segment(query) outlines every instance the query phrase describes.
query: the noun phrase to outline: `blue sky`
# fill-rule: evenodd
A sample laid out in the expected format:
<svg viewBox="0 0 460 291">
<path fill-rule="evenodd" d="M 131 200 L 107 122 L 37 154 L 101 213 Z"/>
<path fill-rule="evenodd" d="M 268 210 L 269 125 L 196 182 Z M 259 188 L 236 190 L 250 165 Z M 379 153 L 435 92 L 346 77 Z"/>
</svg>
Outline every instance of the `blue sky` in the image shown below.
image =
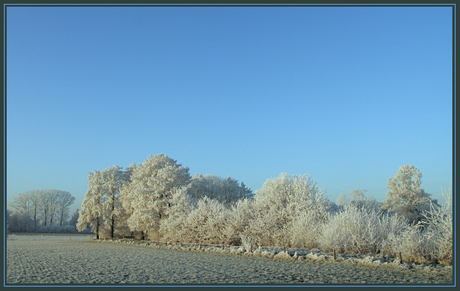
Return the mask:
<svg viewBox="0 0 460 291">
<path fill-rule="evenodd" d="M 86 191 L 88 172 L 116 165 L 127 167 L 133 162 L 141 163 L 150 155 L 164 153 L 191 169 L 190 173 L 214 174 L 239 180 L 256 192 L 268 178 L 278 177 L 280 173 L 307 174 L 335 201 L 339 194 L 362 188 L 379 201 L 386 199 L 388 177 L 393 177 L 401 165 L 413 164 L 423 172 L 422 187 L 437 199 L 442 187 L 449 187 L 452 176 L 452 9 L 447 7 L 28 7 L 7 7 L 7 201 L 26 190 L 54 188 L 70 192 L 76 199 L 73 209 L 80 207 Z"/>
</svg>

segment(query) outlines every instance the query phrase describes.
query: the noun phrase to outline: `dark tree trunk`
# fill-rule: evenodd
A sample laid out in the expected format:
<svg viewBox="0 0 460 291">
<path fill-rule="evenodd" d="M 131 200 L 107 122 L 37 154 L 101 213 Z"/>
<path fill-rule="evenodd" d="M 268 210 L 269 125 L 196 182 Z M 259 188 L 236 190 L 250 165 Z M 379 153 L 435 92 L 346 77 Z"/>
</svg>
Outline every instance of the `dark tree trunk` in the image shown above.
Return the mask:
<svg viewBox="0 0 460 291">
<path fill-rule="evenodd" d="M 37 223 L 37 211 L 35 208 L 34 215 L 34 229 L 38 226 L 36 225 Z"/>
<path fill-rule="evenodd" d="M 114 209 L 114 200 L 113 198 L 112 207 L 111 223 L 111 236 L 112 240 L 114 236 L 114 213 L 113 215 Z"/>
<path fill-rule="evenodd" d="M 96 228 L 96 239 L 99 239 L 99 218 L 97 219 Z"/>
<path fill-rule="evenodd" d="M 113 240 L 114 234 L 114 220 L 112 216 L 111 227 L 111 237 Z"/>
</svg>

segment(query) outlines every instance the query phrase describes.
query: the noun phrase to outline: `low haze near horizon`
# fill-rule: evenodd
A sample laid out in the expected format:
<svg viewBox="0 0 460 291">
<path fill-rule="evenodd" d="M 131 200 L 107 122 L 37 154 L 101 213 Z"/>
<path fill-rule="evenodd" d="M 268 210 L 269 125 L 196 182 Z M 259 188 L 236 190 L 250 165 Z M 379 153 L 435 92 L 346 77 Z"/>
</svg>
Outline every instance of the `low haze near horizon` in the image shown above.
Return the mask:
<svg viewBox="0 0 460 291">
<path fill-rule="evenodd" d="M 242 181 L 255 192 L 268 178 L 277 177 L 283 172 L 290 174 L 309 174 L 334 202 L 339 195 L 361 187 L 380 202 L 386 198 L 388 178 L 393 177 L 401 165 L 412 164 L 423 172 L 422 187 L 438 199 L 442 188 L 448 188 L 452 179 L 452 8 L 444 7 L 7 7 L 7 50 L 7 202 L 26 190 L 53 188 L 68 191 L 77 198 L 72 210 L 80 207 L 87 189 L 88 172 L 117 165 L 127 168 L 132 162 L 141 163 L 150 155 L 164 153 L 190 169 L 190 173 L 213 174 Z"/>
</svg>

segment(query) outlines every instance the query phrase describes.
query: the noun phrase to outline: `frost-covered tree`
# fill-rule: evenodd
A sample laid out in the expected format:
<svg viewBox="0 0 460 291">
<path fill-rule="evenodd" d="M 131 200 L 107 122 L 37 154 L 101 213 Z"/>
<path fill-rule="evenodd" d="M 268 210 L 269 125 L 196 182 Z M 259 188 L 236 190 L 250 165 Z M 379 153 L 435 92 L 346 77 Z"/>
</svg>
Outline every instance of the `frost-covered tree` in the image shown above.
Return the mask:
<svg viewBox="0 0 460 291">
<path fill-rule="evenodd" d="M 412 165 L 405 165 L 400 167 L 395 176 L 395 177 L 388 179 L 388 187 L 389 191 L 387 193 L 388 198 L 384 202 L 382 209 L 394 212 L 406 219 L 411 223 L 416 223 L 420 221 L 423 212 L 429 209 L 431 202 L 436 203 L 436 201 L 430 199 L 431 194 L 426 193 L 420 186 L 421 184 L 422 172 Z"/>
<path fill-rule="evenodd" d="M 29 191 L 26 191 L 26 192 L 18 194 L 13 200 L 10 204 L 10 205 L 16 212 L 25 213 L 29 215 L 30 214 L 31 202 Z"/>
<path fill-rule="evenodd" d="M 116 226 L 122 226 L 123 224 L 122 220 L 126 219 L 124 210 L 122 204 L 120 191 L 122 186 L 129 182 L 129 172 L 125 173 L 120 166 L 115 165 L 100 172 L 101 178 L 103 196 L 102 199 L 102 210 L 103 228 L 108 230 L 110 237 L 113 238 Z"/>
<path fill-rule="evenodd" d="M 50 189 L 46 190 L 42 190 L 40 193 L 39 199 L 40 203 L 40 208 L 42 212 L 42 217 L 44 224 L 44 226 L 51 225 L 52 225 L 58 211 L 58 198 L 61 191 L 56 189 Z"/>
<path fill-rule="evenodd" d="M 72 215 L 68 223 L 72 226 L 76 228 L 78 221 L 79 213 L 80 209 L 76 209 L 76 210 Z"/>
<path fill-rule="evenodd" d="M 18 196 L 14 198 L 10 205 L 15 211 L 23 214 L 27 214 L 33 221 L 33 225 L 36 229 L 39 225 L 40 214 L 41 208 L 41 197 L 43 190 L 29 190 L 22 193 L 18 194 Z"/>
<path fill-rule="evenodd" d="M 150 232 L 152 237 L 158 234 L 160 221 L 165 217 L 165 209 L 169 207 L 172 194 L 175 188 L 179 188 L 188 184 L 190 180 L 189 168 L 185 168 L 175 160 L 163 154 L 158 154 L 154 156 L 149 156 L 147 160 L 135 167 L 132 171 L 131 182 L 122 187 L 123 203 L 123 207 L 132 213 L 127 222 L 129 227 L 133 231 L 141 231 L 146 233 Z"/>
<path fill-rule="evenodd" d="M 124 172 L 120 166 L 115 165 L 102 171 L 97 170 L 93 173 L 89 173 L 88 180 L 88 190 L 84 199 L 78 220 L 77 227 L 80 231 L 84 230 L 89 223 L 93 228 L 93 233 L 95 231 L 98 239 L 100 235 L 114 237 L 115 230 L 123 232 L 126 225 L 126 217 L 122 202 L 120 193 L 122 186 L 129 182 L 130 175 L 130 171 Z"/>
<path fill-rule="evenodd" d="M 228 206 L 232 205 L 240 199 L 253 197 L 253 193 L 251 189 L 247 188 L 244 182 L 239 183 L 236 179 L 229 177 L 225 179 L 216 175 L 208 175 L 210 174 L 204 176 L 198 173 L 191 178 L 191 190 L 193 193 L 192 195 L 197 199 L 207 196 L 209 198 L 215 199 Z"/>
<path fill-rule="evenodd" d="M 102 216 L 103 212 L 102 203 L 102 198 L 104 193 L 103 189 L 101 172 L 98 170 L 93 171 L 88 174 L 88 189 L 85 195 L 85 197 L 82 203 L 82 209 L 80 210 L 77 224 L 77 228 L 80 232 L 84 230 L 88 227 L 88 223 L 92 227 L 91 231 L 96 234 L 96 238 L 99 239 L 99 234 L 102 224 Z"/>
<path fill-rule="evenodd" d="M 40 193 L 43 191 L 41 190 L 32 190 L 30 191 L 31 207 L 31 216 L 33 220 L 34 224 L 34 229 L 38 227 L 39 225 L 40 204 Z"/>
<path fill-rule="evenodd" d="M 13 200 L 10 204 L 10 208 L 11 206 L 13 208 L 13 212 L 11 212 L 11 214 L 15 214 L 14 218 L 15 223 L 19 221 L 23 221 L 22 216 L 25 216 L 32 217 L 33 209 L 33 195 L 30 191 L 26 191 L 26 192 L 18 194 Z M 37 215 L 35 214 L 34 227 L 36 227 L 37 221 Z M 35 212 L 36 214 L 39 208 L 35 208 Z M 16 226 L 15 225 L 12 229 L 16 228 Z M 19 214 L 21 217 L 21 219 L 19 219 Z"/>
<path fill-rule="evenodd" d="M 45 226 L 53 224 L 54 219 L 57 217 L 59 220 L 59 224 L 62 225 L 67 213 L 69 207 L 75 199 L 69 192 L 55 189 L 49 190 L 29 190 L 23 193 L 21 193 L 12 201 L 11 205 L 15 211 L 28 215 L 33 221 L 33 226 L 35 230 L 39 225 L 40 218 L 42 219 Z"/>
</svg>

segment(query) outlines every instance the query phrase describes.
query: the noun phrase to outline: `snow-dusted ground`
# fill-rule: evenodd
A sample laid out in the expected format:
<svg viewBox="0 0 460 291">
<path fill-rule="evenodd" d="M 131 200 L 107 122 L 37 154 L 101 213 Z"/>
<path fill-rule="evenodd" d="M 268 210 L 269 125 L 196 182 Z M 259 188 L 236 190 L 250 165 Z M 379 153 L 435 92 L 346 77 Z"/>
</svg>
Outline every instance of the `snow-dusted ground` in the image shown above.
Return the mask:
<svg viewBox="0 0 460 291">
<path fill-rule="evenodd" d="M 8 235 L 6 258 L 6 284 L 105 284 L 149 284 L 213 285 L 220 284 L 230 285 L 271 284 L 410 284 L 452 284 L 452 267 L 402 264 L 387 263 L 372 257 L 362 258 L 339 255 L 337 261 L 332 260 L 330 256 L 309 251 L 303 253 L 299 250 L 296 256 L 287 258 L 282 258 L 283 254 L 276 254 L 277 250 L 268 248 L 257 251 L 253 254 L 245 254 L 238 247 L 226 248 L 222 252 L 221 248 L 205 248 L 182 251 L 167 248 L 180 248 L 180 246 L 165 247 L 151 242 L 140 242 L 118 241 L 118 243 L 88 241 L 89 235 L 47 235 Z"/>
</svg>

